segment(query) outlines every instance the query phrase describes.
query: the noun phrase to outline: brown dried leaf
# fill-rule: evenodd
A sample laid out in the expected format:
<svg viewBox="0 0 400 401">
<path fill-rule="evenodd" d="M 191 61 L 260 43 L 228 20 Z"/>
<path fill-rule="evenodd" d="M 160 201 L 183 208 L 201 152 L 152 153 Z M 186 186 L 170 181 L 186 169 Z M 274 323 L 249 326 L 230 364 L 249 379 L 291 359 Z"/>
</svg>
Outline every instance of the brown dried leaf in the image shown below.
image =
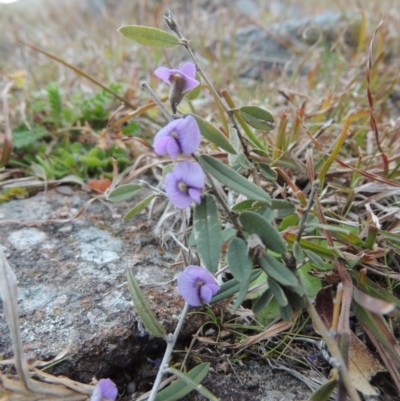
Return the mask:
<svg viewBox="0 0 400 401">
<path fill-rule="evenodd" d="M 379 395 L 376 389 L 370 385 L 369 381 L 376 373 L 387 370 L 384 367 L 360 339 L 352 332 L 351 335 L 350 356 L 349 363 L 349 372 L 352 382 L 358 391 L 362 392 L 365 395 Z"/>
</svg>

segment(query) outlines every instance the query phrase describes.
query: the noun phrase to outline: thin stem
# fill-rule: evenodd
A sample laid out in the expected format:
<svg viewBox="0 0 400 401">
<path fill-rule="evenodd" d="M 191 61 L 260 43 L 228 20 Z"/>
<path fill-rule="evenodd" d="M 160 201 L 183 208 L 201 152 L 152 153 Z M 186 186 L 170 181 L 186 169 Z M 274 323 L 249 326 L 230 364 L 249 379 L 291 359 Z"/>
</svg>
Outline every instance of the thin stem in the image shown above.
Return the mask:
<svg viewBox="0 0 400 401">
<path fill-rule="evenodd" d="M 250 161 L 251 165 L 250 170 L 252 174 L 254 181 L 256 185 L 260 186 L 260 182 L 257 171 L 253 163 L 253 161 L 248 150 L 247 145 L 239 128 L 234 117 L 233 111 L 226 107 L 221 97 L 208 79 L 206 75 L 205 75 L 194 54 L 189 46 L 188 41 L 184 38 L 180 38 L 183 45 L 189 54 L 193 61 L 196 66 L 196 69 L 208 85 L 214 96 L 214 97 L 219 103 L 227 114 L 234 128 L 235 128 L 243 148 L 243 151 L 247 159 Z"/>
<path fill-rule="evenodd" d="M 166 118 L 170 121 L 174 120 L 173 116 L 170 114 L 164 105 L 156 94 L 151 88 L 146 81 L 141 82 L 141 86 L 151 97 L 158 106 Z"/>
<path fill-rule="evenodd" d="M 163 376 L 168 368 L 168 362 L 173 351 L 176 342 L 185 320 L 189 307 L 189 306 L 186 302 L 177 325 L 173 335 L 169 335 L 168 339 L 166 339 L 167 343 L 167 347 L 162 361 L 154 383 L 153 387 L 149 396 L 148 401 L 154 401 L 160 384 Z"/>
</svg>

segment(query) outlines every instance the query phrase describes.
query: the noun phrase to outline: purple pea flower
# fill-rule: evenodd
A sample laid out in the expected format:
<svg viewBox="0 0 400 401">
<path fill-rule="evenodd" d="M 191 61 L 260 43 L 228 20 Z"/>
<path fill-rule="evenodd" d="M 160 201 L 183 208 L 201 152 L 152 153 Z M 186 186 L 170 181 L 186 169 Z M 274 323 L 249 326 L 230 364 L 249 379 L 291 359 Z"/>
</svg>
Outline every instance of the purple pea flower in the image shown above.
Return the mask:
<svg viewBox="0 0 400 401">
<path fill-rule="evenodd" d="M 166 175 L 164 186 L 168 197 L 173 205 L 178 208 L 183 209 L 189 207 L 193 201 L 199 204 L 201 200 L 201 192 L 204 187 L 204 174 L 199 164 L 189 161 L 185 161 L 175 165 L 174 170 Z"/>
<path fill-rule="evenodd" d="M 192 90 L 198 86 L 201 83 L 195 79 L 196 73 L 196 69 L 194 64 L 190 62 L 184 64 L 178 69 L 171 69 L 164 67 L 160 67 L 155 70 L 154 74 L 165 82 L 170 85 L 169 99 L 173 113 L 175 114 L 178 104 L 182 101 L 184 94 Z"/>
<path fill-rule="evenodd" d="M 157 154 L 164 154 L 168 153 L 173 159 L 177 158 L 179 153 L 189 155 L 196 151 L 200 143 L 201 137 L 199 128 L 195 118 L 191 116 L 186 117 L 173 120 L 166 126 L 161 129 L 156 135 L 154 139 L 154 149 Z"/>
<path fill-rule="evenodd" d="M 111 379 L 101 379 L 97 384 L 94 389 L 94 390 L 90 399 L 90 401 L 97 401 L 108 400 L 115 401 L 116 398 L 118 393 L 117 387 Z"/>
<path fill-rule="evenodd" d="M 178 277 L 178 288 L 180 293 L 186 302 L 191 306 L 200 306 L 202 302 L 210 302 L 213 295 L 217 293 L 220 287 L 216 283 L 214 278 L 210 272 L 200 266 L 190 265 Z"/>
</svg>

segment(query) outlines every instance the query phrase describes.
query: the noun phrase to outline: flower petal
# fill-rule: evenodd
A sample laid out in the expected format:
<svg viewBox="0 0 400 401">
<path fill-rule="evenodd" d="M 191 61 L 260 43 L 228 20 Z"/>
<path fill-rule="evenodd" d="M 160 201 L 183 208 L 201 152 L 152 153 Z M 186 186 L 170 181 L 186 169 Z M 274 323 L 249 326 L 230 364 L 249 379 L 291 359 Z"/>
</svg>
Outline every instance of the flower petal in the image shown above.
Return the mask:
<svg viewBox="0 0 400 401">
<path fill-rule="evenodd" d="M 188 193 L 192 200 L 199 204 L 201 203 L 201 189 L 195 188 L 189 188 L 188 191 Z"/>
<path fill-rule="evenodd" d="M 200 289 L 200 296 L 201 300 L 208 303 L 211 299 L 212 297 L 212 293 L 211 289 L 207 286 L 202 286 Z"/>
<path fill-rule="evenodd" d="M 180 147 L 178 143 L 174 138 L 170 138 L 170 140 L 167 145 L 167 153 L 174 159 L 176 159 L 178 156 L 180 152 Z"/>
<path fill-rule="evenodd" d="M 201 304 L 200 293 L 199 288 L 196 284 L 196 280 L 185 272 L 182 272 L 178 277 L 178 289 L 181 295 L 188 304 L 192 306 L 200 306 Z"/>
<path fill-rule="evenodd" d="M 164 67 L 158 67 L 154 72 L 154 73 L 157 77 L 161 79 L 168 84 L 170 84 L 170 80 L 169 79 L 170 77 L 174 72 L 178 70 L 174 70 Z"/>
<path fill-rule="evenodd" d="M 187 76 L 185 76 L 185 81 L 186 81 L 182 91 L 182 93 L 185 93 L 190 91 L 197 87 L 200 83 L 200 82 L 195 79 L 191 78 Z"/>
<path fill-rule="evenodd" d="M 195 64 L 191 62 L 187 62 L 181 66 L 179 70 L 186 76 L 193 79 L 196 77 L 196 69 Z"/>
<path fill-rule="evenodd" d="M 175 176 L 174 171 L 167 174 L 165 179 L 164 186 L 166 192 L 168 197 L 173 205 L 178 208 L 183 209 L 189 207 L 193 201 L 189 194 L 182 192 L 180 188 L 179 189 L 179 184 L 181 180 Z"/>
<path fill-rule="evenodd" d="M 188 116 L 182 119 L 181 118 L 181 123 L 175 127 L 177 133 L 177 137 L 182 151 L 185 155 L 189 155 L 195 152 L 198 148 L 201 140 L 201 136 L 199 127 L 193 116 Z"/>
<path fill-rule="evenodd" d="M 187 161 L 180 164 L 184 164 L 185 165 L 181 167 L 183 168 L 185 172 L 185 176 L 184 176 L 186 184 L 191 188 L 203 189 L 204 187 L 204 173 L 202 169 L 199 164 L 192 162 Z"/>
<path fill-rule="evenodd" d="M 157 140 L 154 141 L 154 143 L 153 147 L 155 152 L 160 155 L 166 154 L 168 151 L 168 146 L 171 141 L 174 142 L 174 139 L 170 137 L 162 137 Z"/>
<path fill-rule="evenodd" d="M 111 379 L 101 379 L 95 387 L 95 388 L 92 394 L 90 401 L 100 401 L 104 399 L 115 401 L 116 398 L 118 393 L 117 387 Z"/>
</svg>

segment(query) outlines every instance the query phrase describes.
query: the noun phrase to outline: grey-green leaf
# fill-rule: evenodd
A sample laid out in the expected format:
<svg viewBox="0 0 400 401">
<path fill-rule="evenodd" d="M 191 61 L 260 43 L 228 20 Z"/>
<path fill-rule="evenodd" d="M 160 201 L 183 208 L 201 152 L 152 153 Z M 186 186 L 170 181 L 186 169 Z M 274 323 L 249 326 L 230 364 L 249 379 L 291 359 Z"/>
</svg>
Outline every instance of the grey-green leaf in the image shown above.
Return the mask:
<svg viewBox="0 0 400 401">
<path fill-rule="evenodd" d="M 261 267 L 269 277 L 271 277 L 278 282 L 283 285 L 288 286 L 296 286 L 298 283 L 296 276 L 284 265 L 268 253 L 258 258 Z"/>
<path fill-rule="evenodd" d="M 277 301 L 279 305 L 279 306 L 284 307 L 288 305 L 288 300 L 281 286 L 274 280 L 270 277 L 268 277 L 268 282 L 269 288 Z"/>
<path fill-rule="evenodd" d="M 221 285 L 220 289 L 217 294 L 215 294 L 212 298 L 209 304 L 213 304 L 233 295 L 238 291 L 240 287 L 240 283 L 236 279 L 232 279 L 227 282 Z M 261 269 L 254 269 L 251 274 L 250 281 L 250 283 L 257 279 L 261 274 Z"/>
<path fill-rule="evenodd" d="M 295 212 L 295 208 L 294 204 L 288 201 L 279 199 L 273 199 L 272 202 L 272 209 L 277 210 L 278 212 L 278 218 L 283 218 Z"/>
<path fill-rule="evenodd" d="M 127 212 L 123 218 L 124 221 L 126 221 L 134 217 L 135 216 L 147 206 L 157 195 L 155 194 L 151 194 L 140 202 L 130 210 Z"/>
<path fill-rule="evenodd" d="M 157 393 L 154 401 L 173 401 L 178 400 L 191 392 L 194 389 L 179 378 L 178 380 L 172 383 L 171 385 Z M 204 379 L 207 374 L 209 370 L 210 365 L 209 361 L 198 365 L 185 374 L 187 376 L 198 384 Z"/>
<path fill-rule="evenodd" d="M 234 278 L 241 282 L 247 281 L 250 278 L 253 266 L 253 262 L 248 253 L 247 246 L 246 242 L 242 239 L 236 237 L 231 240 L 228 247 L 227 254 L 227 258 L 230 269 Z"/>
<path fill-rule="evenodd" d="M 236 300 L 232 308 L 231 313 L 234 314 L 238 307 L 241 305 L 245 298 L 246 297 L 250 282 L 248 280 L 245 281 L 240 283 L 239 288 L 239 292 L 237 296 Z"/>
<path fill-rule="evenodd" d="M 277 172 L 266 163 L 260 162 L 258 163 L 256 163 L 256 167 L 258 168 L 260 172 L 264 177 L 265 178 L 269 180 L 276 180 L 278 176 Z"/>
<path fill-rule="evenodd" d="M 145 26 L 133 25 L 127 25 L 118 29 L 124 36 L 137 42 L 143 44 L 158 48 L 170 48 L 175 47 L 181 44 L 180 40 L 174 35 L 165 31 L 155 28 Z"/>
<path fill-rule="evenodd" d="M 248 124 L 252 127 L 256 129 L 261 130 L 268 131 L 274 128 L 274 119 L 271 113 L 266 110 L 256 106 L 244 106 L 239 109 L 239 111 L 242 117 L 246 122 Z"/>
<path fill-rule="evenodd" d="M 304 258 L 304 253 L 299 243 L 297 241 L 293 243 L 293 245 L 292 249 L 293 255 L 297 262 L 300 263 L 300 264 L 304 262 L 305 256 Z"/>
<path fill-rule="evenodd" d="M 286 244 L 279 233 L 276 228 L 271 225 L 264 217 L 259 214 L 255 212 L 249 211 L 245 211 L 240 214 L 240 221 L 244 229 L 250 234 L 257 234 L 261 239 L 268 249 L 280 254 L 286 254 Z"/>
<path fill-rule="evenodd" d="M 127 274 L 129 291 L 136 310 L 139 316 L 147 331 L 152 335 L 158 337 L 165 337 L 165 332 L 163 328 L 152 311 L 145 297 L 140 288 L 138 283 L 130 269 L 126 269 Z"/>
<path fill-rule="evenodd" d="M 120 186 L 116 188 L 108 195 L 107 200 L 114 202 L 118 202 L 127 200 L 131 198 L 137 194 L 142 188 L 142 186 L 138 184 L 126 184 Z"/>
<path fill-rule="evenodd" d="M 200 205 L 196 205 L 194 212 L 194 217 L 193 230 L 198 252 L 204 265 L 209 271 L 214 272 L 217 270 L 219 262 L 222 242 L 221 227 L 216 205 L 212 196 L 210 195 L 205 195 L 202 199 Z"/>
<path fill-rule="evenodd" d="M 271 198 L 264 190 L 248 180 L 218 160 L 208 155 L 200 155 L 198 160 L 202 167 L 220 182 L 228 187 L 235 192 L 243 194 L 249 198 L 261 201 L 269 205 L 271 204 Z"/>
<path fill-rule="evenodd" d="M 189 114 L 195 118 L 199 127 L 201 135 L 208 140 L 229 153 L 233 154 L 237 153 L 235 149 L 231 144 L 228 139 L 216 126 L 204 119 L 195 114 Z"/>
<path fill-rule="evenodd" d="M 319 268 L 323 268 L 324 264 L 324 262 L 322 258 L 320 256 L 313 252 L 309 250 L 304 250 L 304 251 L 311 261 Z"/>
<path fill-rule="evenodd" d="M 253 306 L 252 309 L 255 314 L 257 314 L 269 304 L 273 296 L 273 295 L 270 289 L 268 287 L 268 289 L 264 291 L 261 295 L 256 301 Z"/>
</svg>

